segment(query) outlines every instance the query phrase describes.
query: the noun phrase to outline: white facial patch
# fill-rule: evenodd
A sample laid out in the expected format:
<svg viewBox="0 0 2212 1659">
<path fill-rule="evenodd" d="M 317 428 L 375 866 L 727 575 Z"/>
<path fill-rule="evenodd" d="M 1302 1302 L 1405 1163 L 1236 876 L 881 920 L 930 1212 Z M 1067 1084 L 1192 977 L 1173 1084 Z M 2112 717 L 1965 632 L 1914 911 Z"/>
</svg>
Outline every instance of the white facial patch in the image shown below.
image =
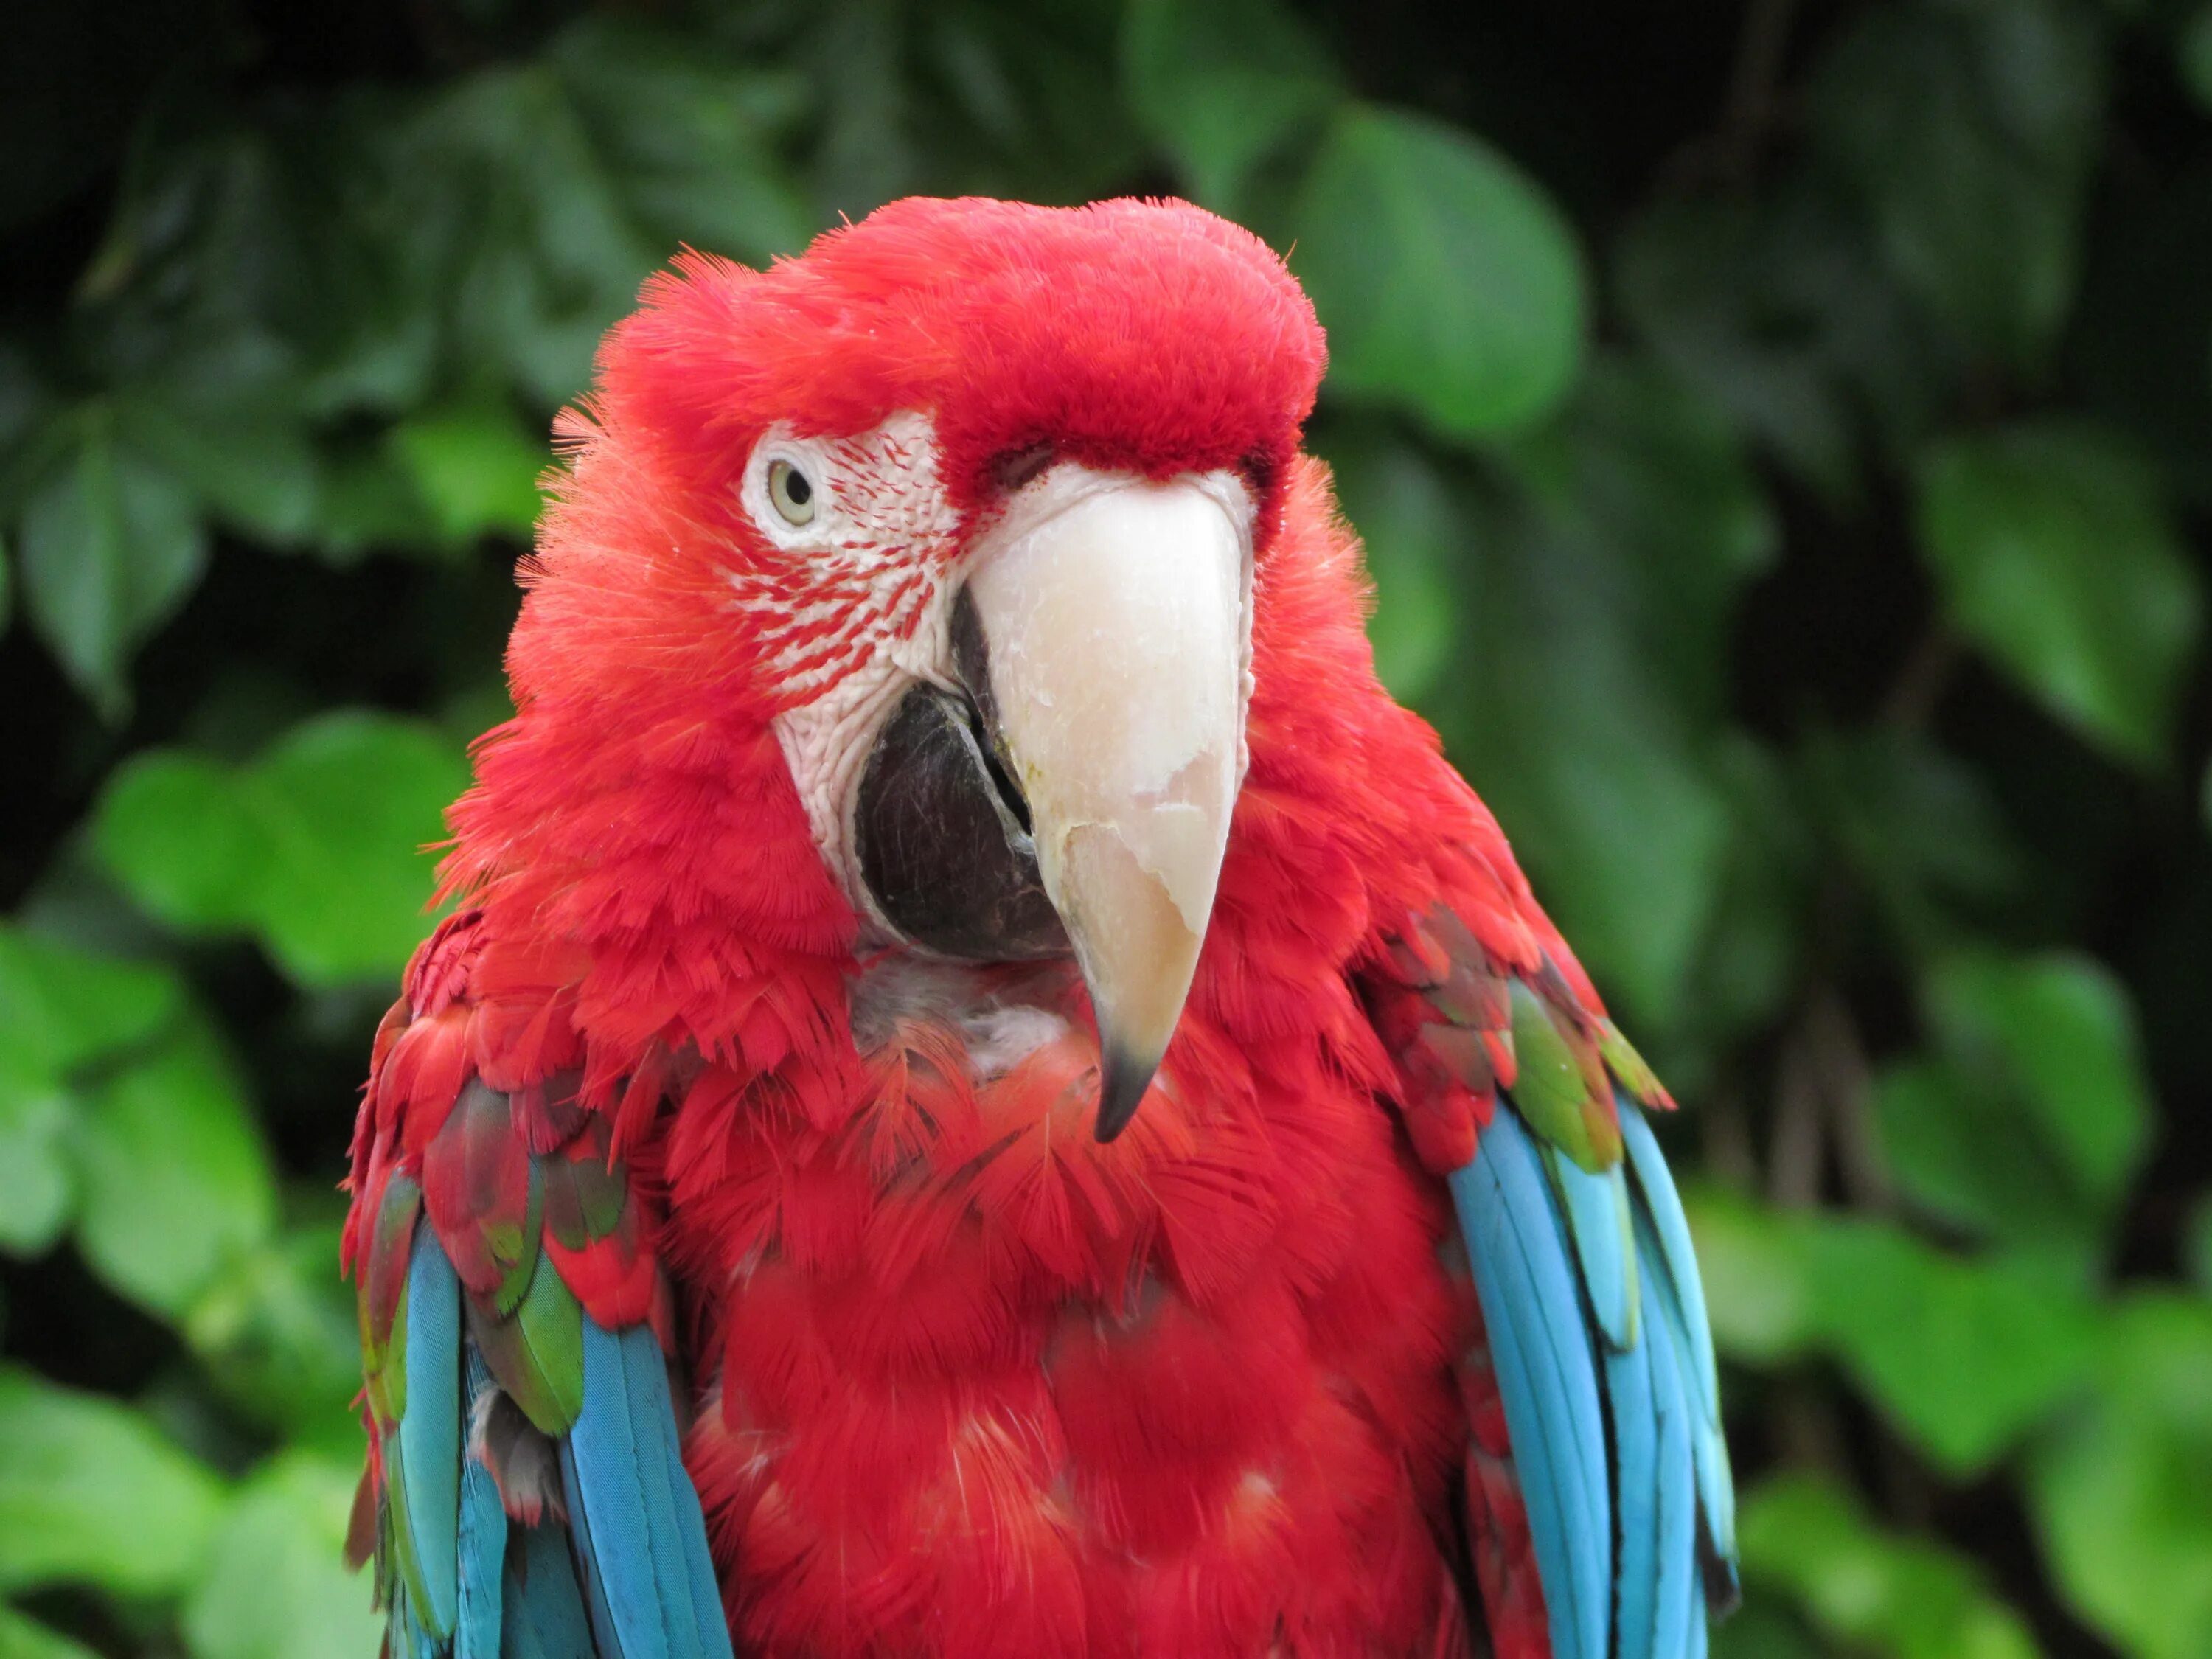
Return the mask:
<svg viewBox="0 0 2212 1659">
<path fill-rule="evenodd" d="M 758 531 L 783 557 L 731 574 L 739 607 L 758 614 L 770 661 L 785 686 L 800 691 L 827 684 L 866 659 L 920 634 L 943 585 L 939 578 L 959 529 L 959 515 L 944 495 L 933 423 L 926 414 L 902 410 L 868 432 L 845 438 L 801 438 L 782 424 L 769 429 L 750 455 L 739 486 L 740 499 Z M 805 482 L 809 519 L 793 524 L 778 505 L 771 482 L 779 467 L 788 467 Z"/>
<path fill-rule="evenodd" d="M 739 486 L 740 498 L 757 529 L 782 557 L 760 569 L 732 572 L 737 606 L 757 615 L 770 665 L 788 689 L 812 696 L 780 714 L 773 722 L 816 842 L 829 866 L 868 921 L 883 926 L 857 872 L 848 814 L 873 733 L 916 679 L 949 686 L 949 560 L 960 517 L 944 495 L 933 422 L 924 413 L 902 410 L 871 431 L 843 438 L 805 438 L 779 424 L 757 444 Z M 770 479 L 779 464 L 805 478 L 811 517 L 794 525 L 778 505 Z"/>
</svg>

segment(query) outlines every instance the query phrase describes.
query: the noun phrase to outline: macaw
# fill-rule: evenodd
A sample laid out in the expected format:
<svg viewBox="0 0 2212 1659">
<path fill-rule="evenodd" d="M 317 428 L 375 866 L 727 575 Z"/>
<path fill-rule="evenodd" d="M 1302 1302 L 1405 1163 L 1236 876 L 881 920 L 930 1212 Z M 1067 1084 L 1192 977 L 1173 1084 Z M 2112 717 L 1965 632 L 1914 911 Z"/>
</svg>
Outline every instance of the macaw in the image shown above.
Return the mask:
<svg viewBox="0 0 2212 1659">
<path fill-rule="evenodd" d="M 345 1261 L 358 1290 L 370 1450 L 354 1547 L 373 1555 L 393 1659 L 1109 1656 L 1401 1656 L 1683 1659 L 1734 1592 L 1731 1490 L 1706 1314 L 1683 1212 L 1646 1115 L 1672 1105 L 1534 897 L 1494 818 L 1373 673 L 1359 548 L 1300 435 L 1325 364 L 1322 331 L 1286 265 L 1251 234 L 1183 203 L 1125 200 L 1074 208 L 908 199 L 763 272 L 687 253 L 606 337 L 592 393 L 568 414 L 507 660 L 516 713 L 480 743 L 441 878 L 457 906 L 418 951 L 376 1039 L 353 1148 Z"/>
</svg>

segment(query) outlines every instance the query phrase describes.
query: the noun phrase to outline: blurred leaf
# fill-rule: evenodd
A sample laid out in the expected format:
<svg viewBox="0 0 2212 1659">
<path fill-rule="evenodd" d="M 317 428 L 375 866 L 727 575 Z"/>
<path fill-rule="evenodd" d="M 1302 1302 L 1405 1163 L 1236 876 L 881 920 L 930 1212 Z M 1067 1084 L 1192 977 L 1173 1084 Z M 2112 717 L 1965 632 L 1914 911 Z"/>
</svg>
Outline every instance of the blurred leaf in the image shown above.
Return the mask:
<svg viewBox="0 0 2212 1659">
<path fill-rule="evenodd" d="M 349 1406 L 359 1385 L 361 1352 L 353 1300 L 339 1273 L 338 1229 L 335 1225 L 292 1233 L 231 1261 L 193 1304 L 184 1325 L 187 1340 L 227 1397 L 258 1419 L 345 1455 L 356 1450 L 361 1431 Z"/>
<path fill-rule="evenodd" d="M 1814 905 L 1815 841 L 1778 756 L 1747 736 L 1734 734 L 1716 757 L 1728 822 L 1727 839 L 1710 919 L 1689 968 L 1677 1033 L 1685 1043 L 1666 1048 L 1662 1070 L 1680 1098 L 1694 1099 L 1717 1084 L 1712 1056 L 1776 1018 L 1804 984 L 1803 962 L 1808 949 L 1807 918 Z"/>
<path fill-rule="evenodd" d="M 1552 914 L 1576 940 L 1578 954 L 1636 1020 L 1664 1032 L 1680 1015 L 1688 964 L 1709 919 L 1726 856 L 1728 825 L 1709 756 L 1629 618 L 1633 593 L 1621 548 L 1584 516 L 1538 502 L 1519 502 L 1473 526 L 1480 554 L 1452 700 L 1434 711 L 1455 759 L 1497 812 Z"/>
<path fill-rule="evenodd" d="M 94 843 L 102 860 L 125 881 L 138 901 L 166 922 L 185 930 L 214 932 L 252 916 L 255 887 L 264 877 L 271 854 L 268 836 L 238 783 L 234 769 L 208 757 L 187 751 L 156 749 L 136 755 L 111 774 L 94 823 Z"/>
<path fill-rule="evenodd" d="M 192 931 L 252 930 L 289 975 L 304 985 L 326 985 L 396 972 L 428 928 L 429 869 L 419 849 L 439 836 L 442 811 L 468 781 L 460 745 L 428 725 L 362 711 L 333 710 L 295 728 L 249 766 L 235 769 L 184 751 L 156 751 L 137 757 L 117 775 L 94 817 L 94 842 L 102 860 L 135 897 L 170 924 Z"/>
<path fill-rule="evenodd" d="M 1948 611 L 1960 627 L 2053 712 L 2124 759 L 2153 764 L 2163 757 L 2179 676 L 2200 634 L 2202 587 L 2169 521 L 2150 471 L 2094 428 L 2047 423 L 1948 441 L 1931 453 L 1922 471 L 1917 517 L 1920 543 L 1943 589 Z"/>
<path fill-rule="evenodd" d="M 1960 931 L 1960 914 L 2015 907 L 2027 860 L 1978 775 L 1919 734 L 1886 726 L 1845 735 L 1815 732 L 1799 756 L 1799 781 L 1806 797 L 1806 818 L 1829 836 L 1853 875 L 1870 890 L 1894 932 L 1914 950 L 1939 946 Z"/>
<path fill-rule="evenodd" d="M 1894 1067 L 1881 1077 L 1874 1097 L 1889 1163 L 1905 1192 L 1937 1215 L 2069 1270 L 2082 1281 L 2100 1255 L 2107 1230 L 2148 1141 L 2154 1115 L 2132 1010 L 2124 988 L 2096 962 L 2068 953 L 2024 960 L 1963 951 L 1938 961 L 1927 979 L 1928 1011 L 1942 1058 Z"/>
<path fill-rule="evenodd" d="M 580 18 L 555 38 L 547 52 L 619 183 L 624 204 L 662 243 L 654 257 L 665 259 L 683 243 L 759 264 L 799 251 L 815 228 L 773 146 L 805 107 L 805 87 L 796 75 L 723 61 L 692 35 L 646 26 L 641 20 L 605 14 Z"/>
<path fill-rule="evenodd" d="M 167 473 L 115 442 L 95 421 L 70 464 L 38 489 L 26 509 L 21 535 L 26 603 L 29 620 L 75 681 L 111 719 L 119 715 L 128 701 L 125 672 L 131 652 L 179 605 L 198 580 L 207 556 L 206 538 L 187 494 Z"/>
<path fill-rule="evenodd" d="M 2173 1295 L 2140 1294 L 2130 1299 L 2108 1324 L 2090 1400 L 2044 1440 L 2032 1462 L 2027 1495 L 2060 1592 L 2076 1613 L 2111 1641 L 2140 1659 L 2197 1659 L 2212 1647 L 2212 1304 Z"/>
<path fill-rule="evenodd" d="M 2182 30 L 2179 44 L 2179 60 L 2184 82 L 2199 103 L 2212 112 L 2212 5 L 2201 5 Z"/>
<path fill-rule="evenodd" d="M 1727 634 L 1735 596 L 1746 580 L 1772 564 L 1779 533 L 1771 507 L 1729 428 L 1709 404 L 1662 370 L 1609 353 L 1595 360 L 1563 417 L 1514 441 L 1509 452 L 1516 471 L 1560 516 L 1584 518 L 1613 544 L 1620 583 L 1632 588 L 1621 611 L 1677 690 L 1680 704 L 1702 721 L 1722 714 Z"/>
<path fill-rule="evenodd" d="M 40 1254 L 53 1242 L 68 1219 L 73 1185 L 65 1153 L 71 1102 L 58 1081 L 10 1044 L 0 1043 L 0 1249 L 22 1256 Z"/>
<path fill-rule="evenodd" d="M 0 1659 L 95 1659 L 92 1650 L 0 1603 Z"/>
<path fill-rule="evenodd" d="M 1885 1531 L 1868 1517 L 1847 1492 L 1823 1477 L 1808 1473 L 1779 1475 L 1746 1496 L 1739 1509 L 1738 1530 L 1746 1581 L 1786 1591 L 1800 1601 L 1817 1626 L 1850 1650 L 1911 1659 L 2033 1659 L 2039 1650 L 2022 1619 L 1989 1589 L 1973 1567 L 1942 1543 Z"/>
<path fill-rule="evenodd" d="M 2212 1194 L 2205 1194 L 2196 1201 L 2185 1224 L 2183 1242 L 2184 1264 L 2202 1294 L 2212 1300 Z"/>
<path fill-rule="evenodd" d="M 1543 896 L 1594 971 L 1642 1024 L 1663 1036 L 1686 1018 L 1692 961 L 1710 925 L 1732 847 L 1717 736 L 1721 683 L 1716 665 L 1742 582 L 1771 552 L 1773 526 L 1729 434 L 1697 401 L 1661 373 L 1604 356 L 1553 422 L 1508 445 L 1502 456 L 1516 489 L 1501 511 L 1485 516 L 1462 507 L 1479 556 L 1452 703 L 1436 711 L 1457 759 L 1499 814 Z"/>
<path fill-rule="evenodd" d="M 157 1314 L 177 1317 L 226 1263 L 266 1237 L 273 1224 L 276 1197 L 268 1159 L 238 1082 L 211 1034 L 189 1024 L 176 1036 L 100 1087 L 90 1097 L 76 1137 L 82 1189 L 76 1239 L 88 1263 L 118 1291 Z"/>
<path fill-rule="evenodd" d="M 2148 1142 L 2154 1114 L 2133 1011 L 2124 988 L 2100 963 L 2064 951 L 2022 961 L 1987 953 L 1959 953 L 1938 964 L 1929 979 L 1930 1009 L 1942 1042 L 1956 1063 L 1972 1071 L 1996 1071 L 2023 1107 L 2029 1124 L 2054 1146 L 2091 1198 L 2108 1206 L 2123 1196 Z"/>
<path fill-rule="evenodd" d="M 239 404 L 187 389 L 153 388 L 118 404 L 117 424 L 125 441 L 153 458 L 210 513 L 233 529 L 279 546 L 301 544 L 317 522 L 321 486 L 319 463 L 302 412 L 270 403 Z"/>
<path fill-rule="evenodd" d="M 1872 424 L 1893 447 L 1916 443 L 1930 419 L 1943 359 L 1837 207 L 1821 193 L 1795 184 L 1766 198 L 1662 197 L 1627 228 L 1620 247 L 1616 278 L 1624 309 L 1638 334 L 1668 369 L 1727 413 L 1737 430 L 1834 503 L 1856 494 L 1862 424 Z"/>
<path fill-rule="evenodd" d="M 319 552 L 331 562 L 346 562 L 371 549 L 418 554 L 452 550 L 453 544 L 417 489 L 414 472 L 391 434 L 374 447 L 340 447 L 329 457 L 319 525 Z M 541 468 L 550 455 L 540 454 L 537 458 Z"/>
<path fill-rule="evenodd" d="M 1335 67 L 1299 21 L 1271 0 L 1136 0 L 1124 15 L 1121 57 L 1129 105 L 1142 127 L 1176 160 L 1197 201 L 1224 214 L 1235 215 L 1252 168 L 1296 134 L 1317 125 L 1342 94 Z"/>
<path fill-rule="evenodd" d="M 1556 406 L 1573 384 L 1583 350 L 1584 283 L 1572 231 L 1545 193 L 1496 150 L 1462 131 L 1420 117 L 1349 105 L 1334 120 L 1297 208 L 1293 263 L 1330 333 L 1331 385 L 1339 392 L 1390 400 L 1416 410 L 1446 435 L 1478 436 L 1528 426 Z"/>
<path fill-rule="evenodd" d="M 1871 9 L 1829 57 L 1816 79 L 1814 126 L 1819 143 L 1857 189 L 1888 265 L 1919 300 L 1980 353 L 2025 368 L 2039 362 L 2054 340 L 2072 298 L 2080 256 L 2081 206 L 2100 135 L 2105 57 L 2094 9 L 2064 0 L 1915 0 Z"/>
<path fill-rule="evenodd" d="M 294 729 L 250 769 L 251 785 L 271 839 L 275 857 L 259 895 L 258 923 L 286 971 L 304 982 L 321 984 L 397 972 L 430 927 L 428 865 L 421 849 L 443 836 L 443 810 L 468 785 L 468 765 L 461 750 L 428 725 L 362 711 L 335 710 Z"/>
<path fill-rule="evenodd" d="M 1362 536 L 1368 572 L 1376 589 L 1376 610 L 1368 624 L 1379 677 L 1401 702 L 1419 702 L 1448 666 L 1459 635 L 1458 601 L 1450 574 L 1468 538 L 1468 531 L 1437 469 L 1415 446 L 1364 428 L 1329 426 L 1312 441 L 1331 465 L 1341 507 Z"/>
<path fill-rule="evenodd" d="M 113 1052 L 146 1042 L 172 1022 L 185 1005 L 183 988 L 173 972 L 160 967 L 97 955 L 0 922 L 0 1059 L 15 1066 L 59 1078 Z"/>
<path fill-rule="evenodd" d="M 1820 1326 L 1838 1356 L 1877 1406 L 1947 1473 L 1960 1477 L 1978 1473 L 2077 1389 L 2093 1358 L 2097 1330 L 2081 1293 L 2029 1265 L 1952 1259 L 1886 1224 L 1832 1217 L 1807 1235 L 1808 1261 Z"/>
<path fill-rule="evenodd" d="M 549 442 L 533 438 L 507 407 L 481 404 L 448 407 L 410 418 L 392 428 L 390 442 L 418 498 L 426 503 L 443 534 L 450 540 L 465 541 L 489 532 L 528 540 L 539 508 L 538 477 L 553 462 Z"/>
<path fill-rule="evenodd" d="M 198 1570 L 226 1500 L 221 1483 L 212 1472 L 155 1431 L 137 1413 L 116 1402 L 55 1386 L 20 1370 L 0 1368 L 0 1534 L 9 1543 L 0 1553 L 0 1590 L 9 1591 L 52 1583 L 90 1583 L 135 1597 L 168 1595 L 181 1590 Z"/>
<path fill-rule="evenodd" d="M 1722 1354 L 1766 1369 L 1796 1356 L 1814 1337 L 1816 1309 L 1800 1227 L 1793 1219 L 1717 1186 L 1690 1187 L 1684 1194 L 1716 1343 Z"/>
<path fill-rule="evenodd" d="M 185 1607 L 182 1627 L 193 1659 L 368 1659 L 379 1650 L 381 1622 L 371 1613 L 369 1583 L 345 1569 L 342 1558 L 357 1471 L 310 1454 L 289 1451 L 249 1476 L 213 1540 L 208 1569 Z"/>
<path fill-rule="evenodd" d="M 1727 1619 L 1714 1625 L 1709 1634 L 1712 1659 L 1822 1659 L 1827 1650 L 1775 1603 L 1778 1599 L 1756 1584 L 1745 1585 L 1742 1606 Z"/>
</svg>

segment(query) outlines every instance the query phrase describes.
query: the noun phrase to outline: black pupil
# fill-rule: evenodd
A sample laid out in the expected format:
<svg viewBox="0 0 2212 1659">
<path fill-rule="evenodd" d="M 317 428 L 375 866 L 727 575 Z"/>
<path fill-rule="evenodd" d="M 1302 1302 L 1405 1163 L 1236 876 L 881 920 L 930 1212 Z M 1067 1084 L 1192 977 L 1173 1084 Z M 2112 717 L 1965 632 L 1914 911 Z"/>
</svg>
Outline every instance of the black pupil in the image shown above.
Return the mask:
<svg viewBox="0 0 2212 1659">
<path fill-rule="evenodd" d="M 812 489 L 811 483 L 804 473 L 793 467 L 787 467 L 785 475 L 785 493 L 793 505 L 803 507 L 811 500 Z"/>
</svg>

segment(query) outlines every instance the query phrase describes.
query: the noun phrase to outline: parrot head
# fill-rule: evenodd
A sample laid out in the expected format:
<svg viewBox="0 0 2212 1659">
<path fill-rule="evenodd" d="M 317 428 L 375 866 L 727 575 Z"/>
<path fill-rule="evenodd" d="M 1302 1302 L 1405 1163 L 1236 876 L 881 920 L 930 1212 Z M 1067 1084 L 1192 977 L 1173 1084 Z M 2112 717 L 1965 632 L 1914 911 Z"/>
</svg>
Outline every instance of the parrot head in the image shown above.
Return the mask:
<svg viewBox="0 0 2212 1659">
<path fill-rule="evenodd" d="M 1087 986 L 1100 1036 L 1099 1139 L 1127 1124 L 1170 1040 L 1197 967 L 1244 768 L 1254 604 L 1325 354 L 1313 310 L 1279 260 L 1252 235 L 1188 204 L 1123 201 L 1074 209 L 917 199 L 896 204 L 763 273 L 694 255 L 649 285 L 642 308 L 608 337 L 593 395 L 562 424 L 567 454 L 508 660 L 522 725 L 565 707 L 646 769 L 737 728 L 773 738 L 823 876 L 848 906 L 854 945 L 984 963 L 1072 957 Z M 609 814 L 603 836 L 639 833 L 635 814 Z"/>
</svg>

